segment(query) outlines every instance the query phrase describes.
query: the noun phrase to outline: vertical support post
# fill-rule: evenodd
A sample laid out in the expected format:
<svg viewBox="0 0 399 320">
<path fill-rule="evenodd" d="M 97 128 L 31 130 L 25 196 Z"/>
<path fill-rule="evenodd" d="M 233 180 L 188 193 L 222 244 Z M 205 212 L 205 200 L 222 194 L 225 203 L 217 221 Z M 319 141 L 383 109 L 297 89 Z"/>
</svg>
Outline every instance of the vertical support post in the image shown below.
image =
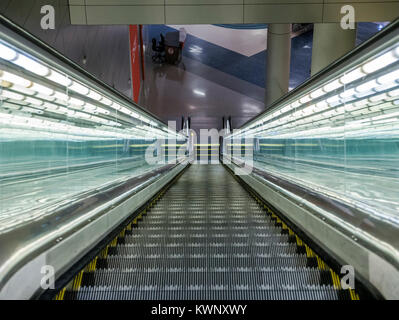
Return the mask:
<svg viewBox="0 0 399 320">
<path fill-rule="evenodd" d="M 140 68 L 139 44 L 139 40 L 138 25 L 129 25 L 129 35 L 130 59 L 131 73 L 132 95 L 133 99 L 136 103 L 139 101 L 139 97 L 141 85 Z"/>
<path fill-rule="evenodd" d="M 141 64 L 141 69 L 142 79 L 144 82 L 145 78 L 145 73 L 144 56 L 144 52 L 143 35 L 143 25 L 139 25 L 139 34 L 140 46 Z"/>
<path fill-rule="evenodd" d="M 267 47 L 266 81 L 265 102 L 265 107 L 267 108 L 275 101 L 283 95 L 288 92 L 289 86 L 290 67 L 291 47 L 291 24 L 268 24 Z"/>
<path fill-rule="evenodd" d="M 342 56 L 353 49 L 356 44 L 356 29 L 343 29 L 339 23 L 315 23 L 314 26 L 311 74 L 313 75 L 317 73 Z"/>
</svg>

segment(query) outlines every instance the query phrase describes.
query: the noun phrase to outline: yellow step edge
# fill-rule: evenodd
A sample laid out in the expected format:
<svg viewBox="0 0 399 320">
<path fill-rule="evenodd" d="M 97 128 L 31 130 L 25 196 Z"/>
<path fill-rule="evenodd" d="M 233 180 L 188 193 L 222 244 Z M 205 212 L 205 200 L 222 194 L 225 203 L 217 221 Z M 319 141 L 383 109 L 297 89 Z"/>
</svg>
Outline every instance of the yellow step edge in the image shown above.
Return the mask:
<svg viewBox="0 0 399 320">
<path fill-rule="evenodd" d="M 296 241 L 298 246 L 302 246 L 303 244 L 302 240 L 296 235 Z"/>
<path fill-rule="evenodd" d="M 55 297 L 55 300 L 59 300 L 59 301 L 64 299 L 65 291 L 66 291 L 66 287 L 65 287 L 60 291 L 59 292 Z"/>
<path fill-rule="evenodd" d="M 350 291 L 351 299 L 354 300 L 359 300 L 359 297 L 355 290 L 351 289 L 349 289 Z"/>
<path fill-rule="evenodd" d="M 73 283 L 72 290 L 75 291 L 79 291 L 79 290 L 81 286 L 82 279 L 84 271 L 85 270 L 81 270 L 75 277 Z"/>
<path fill-rule="evenodd" d="M 110 244 L 111 247 L 115 247 L 117 245 L 117 241 L 118 237 L 115 237 Z"/>
<path fill-rule="evenodd" d="M 318 267 L 320 270 L 325 270 L 325 266 L 323 261 L 321 260 L 319 256 L 316 255 L 316 256 Z"/>
</svg>

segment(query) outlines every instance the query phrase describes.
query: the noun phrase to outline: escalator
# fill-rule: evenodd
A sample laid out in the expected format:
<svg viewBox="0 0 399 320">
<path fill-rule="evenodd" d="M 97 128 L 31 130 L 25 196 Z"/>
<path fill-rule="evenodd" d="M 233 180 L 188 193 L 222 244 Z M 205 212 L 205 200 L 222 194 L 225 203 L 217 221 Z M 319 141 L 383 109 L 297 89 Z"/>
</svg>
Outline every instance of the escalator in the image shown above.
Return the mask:
<svg viewBox="0 0 399 320">
<path fill-rule="evenodd" d="M 228 133 L 218 140 L 198 140 L 192 131 L 177 132 L 162 121 L 0 15 L 0 191 L 0 284 L 0 299 L 109 300 L 227 300 L 310 299 L 352 300 L 374 298 L 397 299 L 399 295 L 398 193 L 399 181 L 395 164 L 399 153 L 399 20 L 393 23 L 383 31 L 279 100 L 258 116 L 232 132 L 230 120 L 224 127 Z M 347 289 L 344 270 L 351 270 L 352 285 Z"/>
<path fill-rule="evenodd" d="M 57 294 L 56 299 L 75 300 L 127 299 L 138 300 L 210 300 L 214 299 L 237 300 L 292 299 L 360 299 L 354 290 L 342 290 L 338 275 L 318 256 L 283 222 L 263 202 L 254 200 L 251 196 L 222 165 L 192 165 L 140 219 L 135 219 L 107 246 L 62 290 Z"/>
</svg>

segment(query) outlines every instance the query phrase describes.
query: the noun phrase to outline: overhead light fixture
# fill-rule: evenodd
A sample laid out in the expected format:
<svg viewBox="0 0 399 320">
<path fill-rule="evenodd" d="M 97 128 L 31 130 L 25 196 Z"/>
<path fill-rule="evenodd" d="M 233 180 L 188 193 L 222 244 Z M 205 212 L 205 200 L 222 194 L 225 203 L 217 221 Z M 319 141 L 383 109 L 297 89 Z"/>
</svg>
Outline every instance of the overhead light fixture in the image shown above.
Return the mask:
<svg viewBox="0 0 399 320">
<path fill-rule="evenodd" d="M 30 97 L 26 97 L 24 100 L 29 103 L 37 106 L 41 106 L 43 104 L 43 100 L 42 102 L 41 100 Z"/>
<path fill-rule="evenodd" d="M 111 106 L 113 103 L 111 100 L 105 97 L 101 97 L 103 98 L 99 101 L 102 103 L 108 106 Z"/>
<path fill-rule="evenodd" d="M 353 96 L 356 92 L 356 91 L 353 87 L 352 89 L 346 90 L 339 95 L 339 97 L 343 98 L 347 98 Z"/>
<path fill-rule="evenodd" d="M 89 93 L 89 89 L 86 87 L 75 81 L 73 81 L 71 85 L 67 88 L 78 93 L 85 96 Z"/>
<path fill-rule="evenodd" d="M 309 96 L 311 95 L 307 95 L 299 99 L 299 101 L 301 104 L 305 104 L 311 101 L 313 99 Z"/>
<path fill-rule="evenodd" d="M 79 99 L 72 97 L 70 97 L 68 102 L 69 102 L 74 105 L 80 106 L 84 106 L 85 104 L 85 102 Z"/>
<path fill-rule="evenodd" d="M 31 96 L 35 94 L 36 92 L 32 90 L 22 86 L 16 85 L 12 85 L 11 89 L 14 91 L 19 91 L 17 92 L 22 93 L 27 96 Z"/>
<path fill-rule="evenodd" d="M 11 99 L 16 100 L 22 101 L 24 98 L 24 96 L 20 94 L 15 93 L 4 89 L 0 91 L 1 96 Z"/>
<path fill-rule="evenodd" d="M 340 82 L 344 84 L 347 84 L 357 80 L 365 76 L 366 74 L 363 72 L 362 72 L 361 68 L 358 68 L 346 74 L 340 78 Z"/>
<path fill-rule="evenodd" d="M 356 87 L 356 91 L 359 92 L 366 92 L 372 90 L 375 86 L 376 88 L 377 84 L 376 80 L 373 79 L 373 80 L 367 82 Z"/>
<path fill-rule="evenodd" d="M 39 93 L 35 95 L 35 97 L 40 99 L 48 101 L 52 101 L 56 100 L 56 97 L 52 96 L 50 96 L 43 94 Z"/>
<path fill-rule="evenodd" d="M 395 97 L 395 98 L 399 96 L 399 89 L 395 89 L 397 90 L 393 90 L 388 93 L 389 96 L 391 97 Z"/>
<path fill-rule="evenodd" d="M 315 99 L 319 97 L 324 95 L 326 92 L 322 89 L 320 88 L 316 90 L 311 93 L 310 96 L 313 99 Z"/>
<path fill-rule="evenodd" d="M 8 82 L 15 84 L 20 85 L 24 87 L 28 87 L 32 84 L 31 81 L 28 80 L 24 78 L 8 72 L 6 71 L 1 71 L 0 69 L 0 79 L 2 79 Z"/>
<path fill-rule="evenodd" d="M 193 90 L 193 91 L 196 95 L 201 96 L 206 96 L 206 93 L 200 90 L 196 89 Z"/>
<path fill-rule="evenodd" d="M 398 58 L 395 54 L 396 50 L 398 50 L 399 47 L 397 47 L 397 48 L 386 53 L 382 55 L 363 65 L 362 70 L 368 74 L 370 74 L 387 66 L 399 60 L 399 56 Z"/>
<path fill-rule="evenodd" d="M 1 43 L 0 44 L 0 58 L 9 61 L 14 60 L 17 56 L 17 55 L 16 51 L 5 45 Z"/>
<path fill-rule="evenodd" d="M 301 106 L 301 103 L 299 101 L 295 101 L 295 102 L 291 104 L 291 106 L 294 110 L 295 109 Z"/>
<path fill-rule="evenodd" d="M 382 84 L 393 83 L 391 82 L 399 81 L 399 69 L 385 75 L 378 78 L 377 81 L 378 83 Z M 398 86 L 399 84 L 399 83 L 397 84 Z"/>
<path fill-rule="evenodd" d="M 56 98 L 66 102 L 67 101 L 69 100 L 69 96 L 63 93 L 57 91 L 54 93 L 54 97 L 56 97 Z"/>
<path fill-rule="evenodd" d="M 383 94 L 377 95 L 370 98 L 369 99 L 370 102 L 378 102 L 383 100 L 389 97 L 388 96 L 388 95 L 384 93 Z"/>
<path fill-rule="evenodd" d="M 339 95 L 334 95 L 336 96 L 333 96 L 327 99 L 326 102 L 330 105 L 340 101 L 340 99 Z"/>
<path fill-rule="evenodd" d="M 12 62 L 21 67 L 31 72 L 41 76 L 45 76 L 49 74 L 50 70 L 49 68 L 34 60 L 24 55 L 18 53 L 18 57 L 13 61 Z"/>
<path fill-rule="evenodd" d="M 50 96 L 54 94 L 54 90 L 51 89 L 45 86 L 35 83 L 33 83 L 31 87 L 30 85 L 30 89 L 34 90 L 40 93 L 45 95 Z"/>
<path fill-rule="evenodd" d="M 54 70 L 51 70 L 49 75 L 46 77 L 50 80 L 62 86 L 66 87 L 70 85 L 71 85 L 72 81 L 67 76 L 60 73 Z"/>
<path fill-rule="evenodd" d="M 375 88 L 373 89 L 378 92 L 383 91 L 385 91 L 398 86 L 398 83 L 394 82 L 390 83 L 388 83 Z"/>
<path fill-rule="evenodd" d="M 337 80 L 331 82 L 323 87 L 323 90 L 327 92 L 330 92 L 335 90 L 341 87 L 342 87 L 342 83 L 337 79 Z"/>
<path fill-rule="evenodd" d="M 94 100 L 99 101 L 102 99 L 102 96 L 98 93 L 92 90 L 91 89 L 88 95 L 88 97 Z"/>
</svg>

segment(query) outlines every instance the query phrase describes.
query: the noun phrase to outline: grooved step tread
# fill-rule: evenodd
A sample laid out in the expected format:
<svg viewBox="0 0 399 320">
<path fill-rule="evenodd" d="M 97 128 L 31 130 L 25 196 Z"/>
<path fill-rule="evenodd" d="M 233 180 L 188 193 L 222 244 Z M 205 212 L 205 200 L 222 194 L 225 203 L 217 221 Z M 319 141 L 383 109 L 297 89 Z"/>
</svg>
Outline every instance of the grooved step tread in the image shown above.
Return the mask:
<svg viewBox="0 0 399 320">
<path fill-rule="evenodd" d="M 180 178 L 152 207 L 133 228 L 119 237 L 116 243 L 108 248 L 107 257 L 97 258 L 95 271 L 83 273 L 80 291 L 66 291 L 65 299 L 100 299 L 166 300 L 171 299 L 203 300 L 224 299 L 228 300 L 293 299 L 350 299 L 349 291 L 338 289 L 334 284 L 329 270 L 321 270 L 315 257 L 307 256 L 305 247 L 297 245 L 296 238 L 279 224 L 248 194 L 221 165 L 192 165 Z"/>
</svg>

